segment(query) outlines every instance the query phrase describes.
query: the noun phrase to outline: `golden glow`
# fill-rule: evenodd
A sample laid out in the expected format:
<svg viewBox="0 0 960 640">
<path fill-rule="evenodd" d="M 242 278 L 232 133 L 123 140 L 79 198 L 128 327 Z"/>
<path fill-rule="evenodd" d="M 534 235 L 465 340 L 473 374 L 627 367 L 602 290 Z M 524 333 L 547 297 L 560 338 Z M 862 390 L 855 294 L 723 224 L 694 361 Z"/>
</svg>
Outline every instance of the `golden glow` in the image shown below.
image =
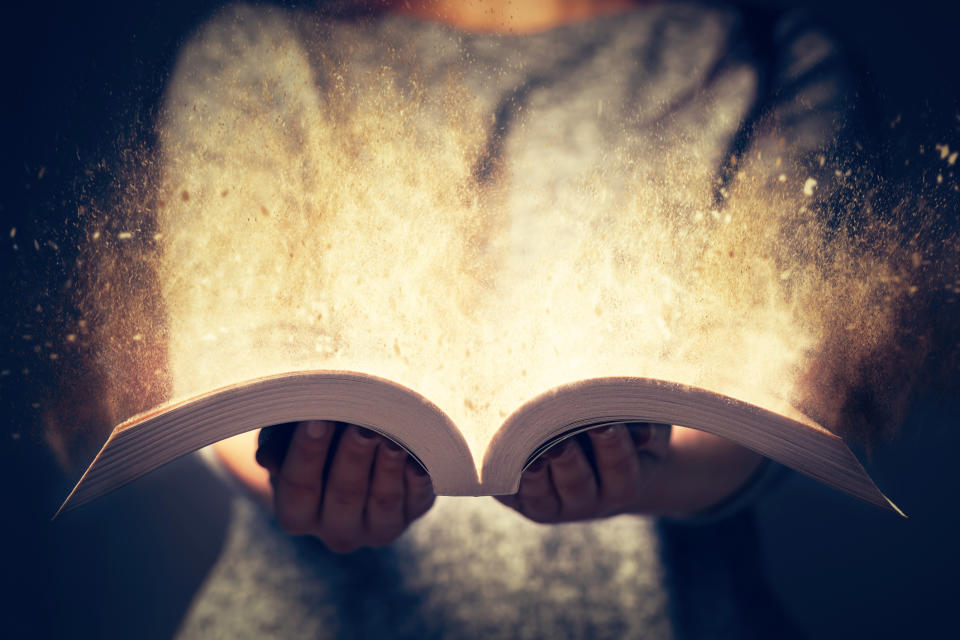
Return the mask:
<svg viewBox="0 0 960 640">
<path fill-rule="evenodd" d="M 141 328 L 112 331 L 112 344 L 161 343 L 167 345 L 166 397 L 181 397 L 248 378 L 295 369 L 344 369 L 371 373 L 403 383 L 431 399 L 460 426 L 478 461 L 501 421 L 522 402 L 553 386 L 585 377 L 620 375 L 657 377 L 709 388 L 781 412 L 796 404 L 829 420 L 838 400 L 811 393 L 800 381 L 834 362 L 852 362 L 890 339 L 898 300 L 911 285 L 909 271 L 885 248 L 842 233 L 828 235 L 813 204 L 830 186 L 777 159 L 746 157 L 720 211 L 711 202 L 716 143 L 693 138 L 673 142 L 668 153 L 648 160 L 631 153 L 630 133 L 624 131 L 621 154 L 573 175 L 555 194 L 528 188 L 509 166 L 489 184 L 479 184 L 474 173 L 487 136 L 488 117 L 455 76 L 442 92 L 424 93 L 385 69 L 364 73 L 328 68 L 332 84 L 319 91 L 306 51 L 280 28 L 210 79 L 191 75 L 192 65 L 220 51 L 216 42 L 194 43 L 182 55 L 160 131 L 160 186 L 153 196 L 157 253 L 147 258 L 157 277 L 167 326 L 150 336 Z M 102 281 L 124 286 L 113 263 L 100 265 Z M 549 148 L 526 151 L 549 169 L 555 161 Z M 137 375 L 152 376 L 157 363 L 136 359 Z M 133 293 L 124 302 L 132 309 L 144 301 Z M 251 83 L 251 72 L 268 80 Z M 145 407 L 125 406 L 128 415 Z"/>
</svg>

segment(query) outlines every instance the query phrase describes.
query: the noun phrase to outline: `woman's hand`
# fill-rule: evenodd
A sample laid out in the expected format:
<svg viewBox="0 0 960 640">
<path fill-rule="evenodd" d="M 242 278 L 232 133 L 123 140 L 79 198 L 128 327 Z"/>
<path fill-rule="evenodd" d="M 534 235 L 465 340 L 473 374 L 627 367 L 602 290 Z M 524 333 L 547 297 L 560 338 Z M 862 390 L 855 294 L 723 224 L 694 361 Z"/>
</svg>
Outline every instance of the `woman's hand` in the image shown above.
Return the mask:
<svg viewBox="0 0 960 640">
<path fill-rule="evenodd" d="M 756 470 L 763 457 L 720 438 L 699 431 L 660 424 L 634 423 L 629 425 L 619 424 L 595 429 L 557 444 L 530 465 L 522 475 L 518 492 L 509 496 L 497 496 L 498 500 L 536 522 L 555 523 L 601 518 L 626 513 L 679 516 L 694 514 L 720 502 L 740 488 Z"/>
<path fill-rule="evenodd" d="M 435 498 L 429 476 L 401 447 L 367 429 L 325 421 L 308 421 L 295 424 L 271 428 L 257 450 L 256 461 L 269 471 L 274 493 L 273 500 L 278 523 L 290 534 L 316 536 L 332 551 L 344 554 L 366 546 L 374 547 L 389 545 L 432 506 Z"/>
<path fill-rule="evenodd" d="M 597 428 L 558 443 L 533 462 L 523 473 L 518 493 L 510 496 L 497 496 L 498 500 L 536 522 L 553 523 L 601 518 L 636 510 L 650 481 L 669 448 L 670 426 L 638 423 L 629 427 L 619 424 Z"/>
</svg>

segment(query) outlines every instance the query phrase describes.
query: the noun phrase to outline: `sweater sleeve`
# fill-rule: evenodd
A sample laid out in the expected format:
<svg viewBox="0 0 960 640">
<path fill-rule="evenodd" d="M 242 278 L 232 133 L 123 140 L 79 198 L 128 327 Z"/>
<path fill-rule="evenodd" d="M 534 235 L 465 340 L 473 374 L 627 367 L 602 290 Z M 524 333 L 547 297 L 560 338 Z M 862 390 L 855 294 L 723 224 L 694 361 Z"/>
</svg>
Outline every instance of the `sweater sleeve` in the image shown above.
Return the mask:
<svg viewBox="0 0 960 640">
<path fill-rule="evenodd" d="M 767 191 L 782 199 L 789 199 L 798 204 L 827 203 L 842 184 L 835 178 L 860 160 L 859 128 L 855 100 L 855 81 L 851 70 L 839 46 L 826 32 L 799 12 L 784 15 L 747 20 L 745 29 L 758 72 L 758 97 L 733 140 L 721 170 L 719 200 L 728 197 L 727 189 L 736 190 L 738 181 L 764 182 Z"/>
<path fill-rule="evenodd" d="M 307 239 L 320 235 L 322 198 L 317 195 L 318 148 L 324 148 L 324 127 L 315 125 L 323 112 L 319 84 L 292 17 L 279 9 L 241 5 L 226 8 L 205 24 L 183 47 L 166 91 L 159 131 L 161 190 L 157 211 L 158 226 L 164 238 L 160 280 L 172 340 L 169 352 L 174 395 L 186 394 L 254 373 L 243 358 L 262 342 L 287 333 L 258 325 L 257 311 L 292 297 L 309 298 L 302 290 L 310 281 L 301 275 L 311 270 L 303 263 L 317 253 L 300 246 Z M 281 358 L 285 343 L 258 350 Z M 213 374 L 197 366 L 197 362 L 220 362 Z M 271 368 L 271 362 L 257 362 L 258 371 Z M 296 327 L 298 318 L 290 317 L 290 327 Z M 257 243 L 243 242 L 255 236 Z M 318 313 L 305 307 L 303 313 Z"/>
</svg>

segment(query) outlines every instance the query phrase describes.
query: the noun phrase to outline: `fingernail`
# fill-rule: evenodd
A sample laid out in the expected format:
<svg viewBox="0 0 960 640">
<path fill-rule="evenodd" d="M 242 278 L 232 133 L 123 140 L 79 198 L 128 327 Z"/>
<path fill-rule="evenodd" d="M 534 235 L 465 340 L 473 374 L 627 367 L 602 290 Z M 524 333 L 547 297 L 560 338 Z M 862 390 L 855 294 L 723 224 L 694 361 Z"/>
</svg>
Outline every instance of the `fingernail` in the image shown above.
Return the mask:
<svg viewBox="0 0 960 640">
<path fill-rule="evenodd" d="M 385 446 L 388 453 L 393 455 L 397 455 L 401 454 L 405 452 L 404 448 L 395 442 L 389 439 L 385 439 Z"/>
<path fill-rule="evenodd" d="M 622 426 L 618 424 L 609 424 L 593 429 L 594 434 L 604 437 L 608 437 L 617 434 L 619 429 Z"/>
<path fill-rule="evenodd" d="M 306 427 L 306 432 L 308 436 L 315 439 L 319 439 L 325 436 L 328 431 L 328 425 L 322 421 L 308 421 Z"/>
</svg>

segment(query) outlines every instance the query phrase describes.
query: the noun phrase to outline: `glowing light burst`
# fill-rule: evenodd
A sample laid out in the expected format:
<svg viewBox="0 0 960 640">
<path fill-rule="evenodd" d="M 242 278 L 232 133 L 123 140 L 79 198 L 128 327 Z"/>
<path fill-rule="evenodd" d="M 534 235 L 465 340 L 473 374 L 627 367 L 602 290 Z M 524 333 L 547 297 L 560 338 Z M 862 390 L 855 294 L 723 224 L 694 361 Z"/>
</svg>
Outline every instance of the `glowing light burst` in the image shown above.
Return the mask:
<svg viewBox="0 0 960 640">
<path fill-rule="evenodd" d="M 524 401 L 557 384 L 587 377 L 614 375 L 652 376 L 702 386 L 783 412 L 796 403 L 829 419 L 833 400 L 810 394 L 801 381 L 826 361 L 852 361 L 891 337 L 894 314 L 911 275 L 890 253 L 825 227 L 814 203 L 829 187 L 795 166 L 767 172 L 762 158 L 743 164 L 720 212 L 710 198 L 716 159 L 709 140 L 684 139 L 649 164 L 625 152 L 598 168 L 587 168 L 555 194 L 528 190 L 511 166 L 481 185 L 475 171 L 486 141 L 489 119 L 455 79 L 441 92 L 427 93 L 381 69 L 356 77 L 327 68 L 331 84 L 319 90 L 309 57 L 296 40 L 265 38 L 207 80 L 190 71 L 219 52 L 216 43 L 193 44 L 183 52 L 160 130 L 160 184 L 155 207 L 158 254 L 153 262 L 165 314 L 170 394 L 180 397 L 247 378 L 294 369 L 345 369 L 373 373 L 412 387 L 436 403 L 460 425 L 478 461 L 502 418 Z M 548 151 L 532 151 L 549 167 Z"/>
</svg>

